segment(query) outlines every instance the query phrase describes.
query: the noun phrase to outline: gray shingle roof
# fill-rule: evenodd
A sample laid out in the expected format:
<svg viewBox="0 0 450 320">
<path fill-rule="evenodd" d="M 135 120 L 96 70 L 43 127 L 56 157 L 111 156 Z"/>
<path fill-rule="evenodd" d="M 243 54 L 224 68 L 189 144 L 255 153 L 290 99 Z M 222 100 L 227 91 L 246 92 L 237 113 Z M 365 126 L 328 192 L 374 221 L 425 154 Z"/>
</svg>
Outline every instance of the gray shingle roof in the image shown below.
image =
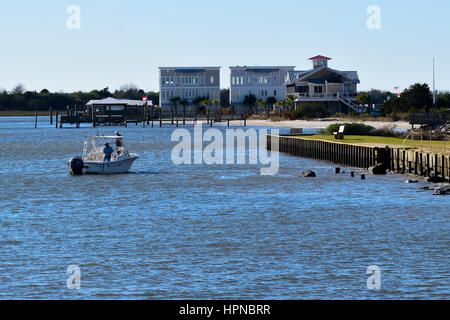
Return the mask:
<svg viewBox="0 0 450 320">
<path fill-rule="evenodd" d="M 288 75 L 288 84 L 292 84 L 292 83 L 317 70 L 318 69 L 312 69 L 310 70 L 300 71 L 294 70 L 296 71 L 290 71 Z M 357 71 L 341 71 L 333 69 L 326 67 L 329 69 L 336 72 L 341 74 L 358 83 L 360 83 L 360 82 Z"/>
<path fill-rule="evenodd" d="M 93 105 L 119 105 L 138 106 L 142 106 L 146 104 L 146 101 L 140 100 L 119 99 L 109 97 L 104 99 L 98 100 L 90 100 L 87 104 L 88 106 Z"/>
</svg>

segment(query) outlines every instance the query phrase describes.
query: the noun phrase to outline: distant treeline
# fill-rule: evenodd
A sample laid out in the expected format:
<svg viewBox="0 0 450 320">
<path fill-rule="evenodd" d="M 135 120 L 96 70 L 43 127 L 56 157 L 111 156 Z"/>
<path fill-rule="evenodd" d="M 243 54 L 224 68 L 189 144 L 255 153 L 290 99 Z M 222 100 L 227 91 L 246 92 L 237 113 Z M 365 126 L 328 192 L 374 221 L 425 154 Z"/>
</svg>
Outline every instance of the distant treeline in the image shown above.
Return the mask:
<svg viewBox="0 0 450 320">
<path fill-rule="evenodd" d="M 392 93 L 387 91 L 373 90 L 366 92 L 360 92 L 357 100 L 363 104 L 381 104 L 382 106 L 380 110 L 381 113 L 388 116 L 394 114 L 414 112 L 427 112 L 432 111 L 447 112 L 450 107 L 450 92 L 441 92 L 436 95 L 436 104 L 434 104 L 432 92 L 427 84 L 416 83 L 412 85 L 399 94 Z"/>
<path fill-rule="evenodd" d="M 159 92 L 147 92 L 132 85 L 125 85 L 111 93 L 108 87 L 100 90 L 93 90 L 89 92 L 81 92 L 81 91 L 69 93 L 59 92 L 50 92 L 46 88 L 39 92 L 35 91 L 26 91 L 24 86 L 20 84 L 10 91 L 0 90 L 0 111 L 7 110 L 41 111 L 48 110 L 50 107 L 54 110 L 65 110 L 67 106 L 71 106 L 76 105 L 83 106 L 90 100 L 97 99 L 101 99 L 109 97 L 137 100 L 141 100 L 144 95 L 155 104 L 159 103 Z"/>
<path fill-rule="evenodd" d="M 67 106 L 84 106 L 90 100 L 111 97 L 121 99 L 141 100 L 143 96 L 147 96 L 149 101 L 152 101 L 155 106 L 159 104 L 159 92 L 147 92 L 132 84 L 124 85 L 118 90 L 111 92 L 108 87 L 100 90 L 93 90 L 89 92 L 81 92 L 81 91 L 69 93 L 59 92 L 50 92 L 46 89 L 39 91 L 26 91 L 22 84 L 19 84 L 10 91 L 0 89 L 0 111 L 9 110 L 40 111 L 49 110 L 50 106 L 53 110 L 65 110 Z M 444 112 L 450 110 L 450 92 L 442 92 L 437 95 L 436 104 L 433 104 L 433 95 L 428 85 L 424 84 L 416 83 L 403 91 L 400 95 L 388 91 L 374 90 L 359 93 L 357 99 L 359 103 L 373 105 L 371 104 L 382 105 L 380 112 L 384 115 L 395 115 L 399 113 L 405 113 L 413 111 L 439 111 Z M 222 89 L 220 93 L 221 95 L 221 107 L 229 107 L 229 89 Z M 278 102 L 278 104 L 294 104 L 293 99 L 288 99 Z M 247 103 L 253 105 L 257 104 L 256 97 L 253 97 L 255 101 Z M 271 104 L 275 104 L 277 100 L 268 102 L 270 98 L 265 102 Z M 247 100 L 252 97 L 246 97 Z"/>
</svg>

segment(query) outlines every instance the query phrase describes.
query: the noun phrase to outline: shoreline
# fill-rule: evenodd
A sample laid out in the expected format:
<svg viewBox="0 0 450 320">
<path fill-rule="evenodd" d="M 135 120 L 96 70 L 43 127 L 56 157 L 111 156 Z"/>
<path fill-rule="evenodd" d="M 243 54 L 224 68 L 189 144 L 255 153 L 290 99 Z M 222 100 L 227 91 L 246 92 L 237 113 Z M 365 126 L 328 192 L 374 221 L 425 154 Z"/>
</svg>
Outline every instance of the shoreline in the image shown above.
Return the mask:
<svg viewBox="0 0 450 320">
<path fill-rule="evenodd" d="M 26 111 L 4 110 L 5 111 L 0 111 L 0 117 L 29 117 L 33 116 L 34 117 L 36 112 L 34 111 Z M 38 116 L 40 117 L 44 116 L 49 117 L 49 115 L 48 111 L 37 111 Z"/>
<path fill-rule="evenodd" d="M 280 121 L 262 120 L 250 120 L 246 120 L 247 126 L 282 128 L 292 128 L 315 129 L 319 129 L 326 128 L 330 125 L 336 123 L 362 123 L 378 129 L 388 126 L 395 126 L 399 130 L 407 130 L 411 128 L 411 126 L 408 122 L 404 121 L 391 122 L 387 121 L 372 121 L 374 120 L 365 121 L 358 119 L 344 119 L 322 120 L 284 120 Z M 14 111 L 0 111 L 0 117 L 35 117 L 35 111 Z M 38 117 L 49 117 L 48 111 L 38 111 Z M 230 121 L 230 125 L 242 125 L 242 120 L 234 120 Z M 216 123 L 213 125 L 226 125 L 225 121 L 224 123 Z"/>
<path fill-rule="evenodd" d="M 386 175 L 387 173 L 404 174 L 424 179 L 427 182 L 448 184 L 450 181 L 450 155 L 440 154 L 430 150 L 422 150 L 410 149 L 405 146 L 388 145 L 383 147 L 382 145 L 358 144 L 327 140 L 315 139 L 314 136 L 305 138 L 301 137 L 268 135 L 267 148 L 270 151 L 272 146 L 271 141 L 273 136 L 279 138 L 279 151 L 293 156 L 313 159 L 360 169 L 368 170 L 371 175 Z M 441 192 L 434 195 L 449 195 L 450 189 L 446 189 Z"/>
<path fill-rule="evenodd" d="M 334 120 L 328 120 L 324 121 L 316 120 L 289 120 L 281 121 L 259 120 L 247 120 L 247 126 L 279 127 L 280 128 L 292 128 L 315 129 L 319 129 L 326 128 L 330 125 L 336 123 L 361 123 L 372 126 L 378 129 L 382 128 L 386 126 L 390 126 L 395 125 L 397 130 L 406 130 L 411 128 L 411 126 L 408 122 L 404 121 L 391 122 L 383 121 L 362 121 L 357 119 L 353 120 L 336 119 Z M 230 121 L 230 124 L 237 124 L 243 121 Z"/>
</svg>

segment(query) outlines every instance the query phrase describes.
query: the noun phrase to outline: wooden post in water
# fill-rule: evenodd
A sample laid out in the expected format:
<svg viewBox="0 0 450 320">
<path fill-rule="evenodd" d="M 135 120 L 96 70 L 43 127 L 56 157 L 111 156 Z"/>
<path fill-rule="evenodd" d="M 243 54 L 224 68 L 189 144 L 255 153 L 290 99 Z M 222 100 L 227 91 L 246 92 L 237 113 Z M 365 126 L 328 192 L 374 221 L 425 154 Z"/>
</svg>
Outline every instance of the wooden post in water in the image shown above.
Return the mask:
<svg viewBox="0 0 450 320">
<path fill-rule="evenodd" d="M 35 112 L 35 128 L 37 128 L 38 117 L 38 113 L 36 110 Z"/>
<path fill-rule="evenodd" d="M 420 175 L 423 176 L 424 174 L 423 158 L 423 154 L 421 151 L 420 156 Z"/>
<path fill-rule="evenodd" d="M 414 174 L 417 175 L 418 173 L 418 152 L 415 152 L 414 155 Z"/>
<path fill-rule="evenodd" d="M 49 109 L 50 124 L 51 126 L 53 123 L 53 110 L 51 106 Z"/>
<path fill-rule="evenodd" d="M 403 150 L 402 168 L 402 173 L 405 173 L 406 171 L 406 150 Z"/>
<path fill-rule="evenodd" d="M 56 125 L 55 127 L 58 128 L 58 112 L 56 111 L 55 121 Z"/>
<path fill-rule="evenodd" d="M 438 178 L 438 156 L 439 155 L 435 154 L 434 161 L 434 174 L 435 178 Z"/>
</svg>

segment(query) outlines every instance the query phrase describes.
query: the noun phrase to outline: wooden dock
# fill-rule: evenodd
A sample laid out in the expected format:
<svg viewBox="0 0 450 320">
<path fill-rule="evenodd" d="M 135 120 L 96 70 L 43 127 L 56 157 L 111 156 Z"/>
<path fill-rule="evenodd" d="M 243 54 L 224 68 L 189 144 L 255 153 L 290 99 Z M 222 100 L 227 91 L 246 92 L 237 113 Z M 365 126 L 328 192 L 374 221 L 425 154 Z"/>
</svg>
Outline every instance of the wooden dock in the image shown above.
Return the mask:
<svg viewBox="0 0 450 320">
<path fill-rule="evenodd" d="M 229 127 L 231 121 L 242 121 L 243 126 L 246 126 L 247 118 L 246 114 L 237 112 L 225 114 L 218 112 L 205 113 L 187 112 L 184 110 L 180 112 L 169 110 L 160 111 L 150 107 L 130 109 L 118 112 L 112 111 L 98 113 L 94 112 L 90 113 L 85 110 L 79 110 L 75 107 L 68 110 L 66 115 L 61 115 L 58 123 L 58 114 L 56 114 L 56 127 L 63 128 L 64 124 L 74 125 L 78 127 L 82 124 L 90 123 L 93 127 L 102 126 L 127 126 L 130 124 L 143 124 L 149 126 L 161 126 L 164 124 L 179 126 L 187 123 L 191 123 L 195 124 L 199 121 L 205 122 L 212 127 L 214 123 L 226 123 Z"/>
<path fill-rule="evenodd" d="M 410 115 L 410 123 L 412 126 L 417 125 L 426 126 L 430 126 L 434 127 L 447 124 L 450 123 L 450 114 L 448 113 L 435 112 L 421 113 L 412 112 Z"/>
<path fill-rule="evenodd" d="M 387 147 L 374 147 L 313 139 L 306 137 L 278 136 L 279 140 L 279 151 L 290 155 L 309 158 L 357 168 L 368 169 L 373 166 L 380 164 L 388 171 L 395 173 L 412 174 L 423 177 L 429 178 L 430 181 L 439 182 L 450 181 L 450 156 L 443 154 L 424 152 L 413 149 L 409 149 L 386 146 Z M 267 149 L 271 150 L 271 143 L 273 136 L 268 135 L 267 140 Z"/>
</svg>

